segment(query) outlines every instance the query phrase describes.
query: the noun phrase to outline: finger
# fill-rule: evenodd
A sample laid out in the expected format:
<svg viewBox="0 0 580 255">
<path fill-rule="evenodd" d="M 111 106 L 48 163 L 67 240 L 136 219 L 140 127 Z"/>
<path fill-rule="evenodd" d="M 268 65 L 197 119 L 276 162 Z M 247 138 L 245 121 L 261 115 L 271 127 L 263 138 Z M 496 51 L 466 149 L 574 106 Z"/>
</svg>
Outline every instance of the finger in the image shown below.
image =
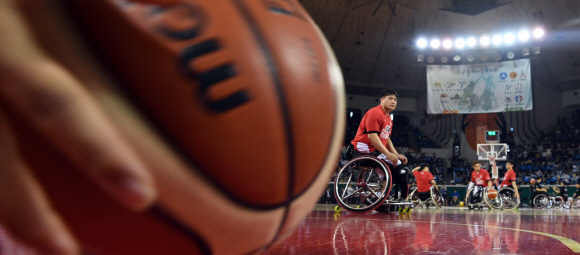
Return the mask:
<svg viewBox="0 0 580 255">
<path fill-rule="evenodd" d="M 57 215 L 50 206 L 38 183 L 34 178 L 29 170 L 17 154 L 16 146 L 7 124 L 7 120 L 0 110 L 0 202 L 0 221 L 12 234 L 15 238 L 20 240 L 44 254 L 78 254 L 79 249 L 75 241 L 63 222 Z"/>
<path fill-rule="evenodd" d="M 122 138 L 81 84 L 68 72 L 49 58 L 35 45 L 15 7 L 4 1 L 0 1 L 0 34 L 9 36 L 0 36 L 0 73 L 0 100 L 7 102 L 7 106 L 12 107 L 27 119 L 78 165 L 89 173 L 97 183 L 125 205 L 136 210 L 144 209 L 154 201 L 156 193 L 152 179 L 142 163 Z"/>
</svg>

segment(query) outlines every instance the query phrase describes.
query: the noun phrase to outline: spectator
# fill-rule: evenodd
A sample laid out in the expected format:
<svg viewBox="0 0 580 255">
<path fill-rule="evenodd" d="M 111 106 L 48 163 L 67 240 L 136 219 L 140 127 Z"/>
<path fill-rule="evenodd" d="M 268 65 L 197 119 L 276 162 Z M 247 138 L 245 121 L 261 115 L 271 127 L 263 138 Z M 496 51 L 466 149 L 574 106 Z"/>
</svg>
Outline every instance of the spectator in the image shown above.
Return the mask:
<svg viewBox="0 0 580 255">
<path fill-rule="evenodd" d="M 458 206 L 459 204 L 458 196 L 454 196 L 452 200 L 449 202 L 449 206 Z"/>
<path fill-rule="evenodd" d="M 453 198 L 458 198 L 459 195 L 457 190 L 454 190 L 453 195 L 452 193 Z"/>
</svg>

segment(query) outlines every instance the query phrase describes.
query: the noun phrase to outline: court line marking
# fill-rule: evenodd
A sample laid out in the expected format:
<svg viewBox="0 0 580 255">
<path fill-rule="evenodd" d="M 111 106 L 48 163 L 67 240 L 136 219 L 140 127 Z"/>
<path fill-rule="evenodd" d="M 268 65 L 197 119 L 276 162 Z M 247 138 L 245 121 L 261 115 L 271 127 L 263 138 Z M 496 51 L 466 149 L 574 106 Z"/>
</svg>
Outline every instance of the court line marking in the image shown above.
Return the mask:
<svg viewBox="0 0 580 255">
<path fill-rule="evenodd" d="M 509 230 L 524 232 L 541 235 L 547 236 L 555 239 L 559 241 L 571 250 L 576 253 L 580 253 L 580 243 L 568 238 L 561 236 L 547 233 L 522 229 L 509 228 L 484 225 L 465 224 L 457 223 L 434 222 L 428 221 L 420 221 L 404 220 L 404 222 L 410 222 L 431 223 L 442 224 L 453 225 L 474 226 L 478 227 L 482 227 L 502 229 Z M 371 219 L 365 219 L 364 220 L 384 221 L 393 222 L 397 222 L 401 220 L 393 220 Z M 331 219 L 329 218 L 314 218 L 307 217 L 310 219 Z"/>
</svg>

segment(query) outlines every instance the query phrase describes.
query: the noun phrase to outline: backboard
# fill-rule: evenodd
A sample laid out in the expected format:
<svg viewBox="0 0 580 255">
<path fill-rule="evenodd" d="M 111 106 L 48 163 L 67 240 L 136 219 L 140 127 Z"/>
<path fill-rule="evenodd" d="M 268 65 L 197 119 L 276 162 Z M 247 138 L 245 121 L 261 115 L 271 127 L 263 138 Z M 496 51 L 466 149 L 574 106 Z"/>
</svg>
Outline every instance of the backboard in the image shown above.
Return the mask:
<svg viewBox="0 0 580 255">
<path fill-rule="evenodd" d="M 490 168 L 492 168 L 491 165 L 494 161 L 498 160 L 502 161 L 507 160 L 507 144 L 503 143 L 491 143 L 487 144 L 477 144 L 477 148 L 478 160 L 490 161 Z M 497 169 L 490 169 L 492 172 L 492 179 L 498 179 L 498 173 Z"/>
</svg>

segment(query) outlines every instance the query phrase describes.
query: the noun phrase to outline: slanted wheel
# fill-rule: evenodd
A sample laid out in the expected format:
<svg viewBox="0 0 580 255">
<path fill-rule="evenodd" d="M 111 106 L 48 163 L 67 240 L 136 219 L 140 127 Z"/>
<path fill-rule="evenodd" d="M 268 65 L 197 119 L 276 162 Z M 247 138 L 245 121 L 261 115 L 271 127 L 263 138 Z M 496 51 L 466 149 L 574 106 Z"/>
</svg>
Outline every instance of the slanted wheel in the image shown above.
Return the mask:
<svg viewBox="0 0 580 255">
<path fill-rule="evenodd" d="M 554 198 L 554 202 L 553 207 L 557 209 L 562 208 L 564 203 L 563 198 L 559 196 L 555 197 Z"/>
<path fill-rule="evenodd" d="M 548 206 L 549 204 L 549 199 L 547 195 L 543 194 L 540 194 L 535 197 L 534 196 L 533 203 L 534 207 L 539 208 L 544 208 Z"/>
<path fill-rule="evenodd" d="M 444 204 L 444 199 L 442 194 L 439 189 L 436 188 L 432 186 L 430 191 L 431 195 L 431 203 L 435 205 L 438 208 L 442 208 L 442 207 Z"/>
<path fill-rule="evenodd" d="M 576 209 L 580 209 L 580 197 L 579 197 L 573 200 L 573 207 Z"/>
<path fill-rule="evenodd" d="M 488 206 L 493 209 L 502 209 L 502 201 L 501 196 L 497 195 L 494 199 L 490 199 L 488 196 L 488 189 L 484 189 L 483 192 L 483 199 Z"/>
<path fill-rule="evenodd" d="M 339 205 L 344 209 L 351 212 L 358 212 L 362 213 L 371 211 L 382 205 L 386 199 L 390 191 L 392 183 L 392 179 L 390 171 L 387 165 L 379 159 L 373 156 L 361 156 L 349 161 L 339 172 L 336 178 L 334 191 Z M 345 178 L 347 183 L 339 183 L 340 178 Z"/>
<path fill-rule="evenodd" d="M 516 196 L 515 194 L 516 194 L 514 189 L 509 187 L 505 187 L 498 190 L 498 197 L 500 197 L 502 204 L 502 208 L 505 209 L 514 209 L 518 207 L 520 203 L 520 197 Z"/>
</svg>

